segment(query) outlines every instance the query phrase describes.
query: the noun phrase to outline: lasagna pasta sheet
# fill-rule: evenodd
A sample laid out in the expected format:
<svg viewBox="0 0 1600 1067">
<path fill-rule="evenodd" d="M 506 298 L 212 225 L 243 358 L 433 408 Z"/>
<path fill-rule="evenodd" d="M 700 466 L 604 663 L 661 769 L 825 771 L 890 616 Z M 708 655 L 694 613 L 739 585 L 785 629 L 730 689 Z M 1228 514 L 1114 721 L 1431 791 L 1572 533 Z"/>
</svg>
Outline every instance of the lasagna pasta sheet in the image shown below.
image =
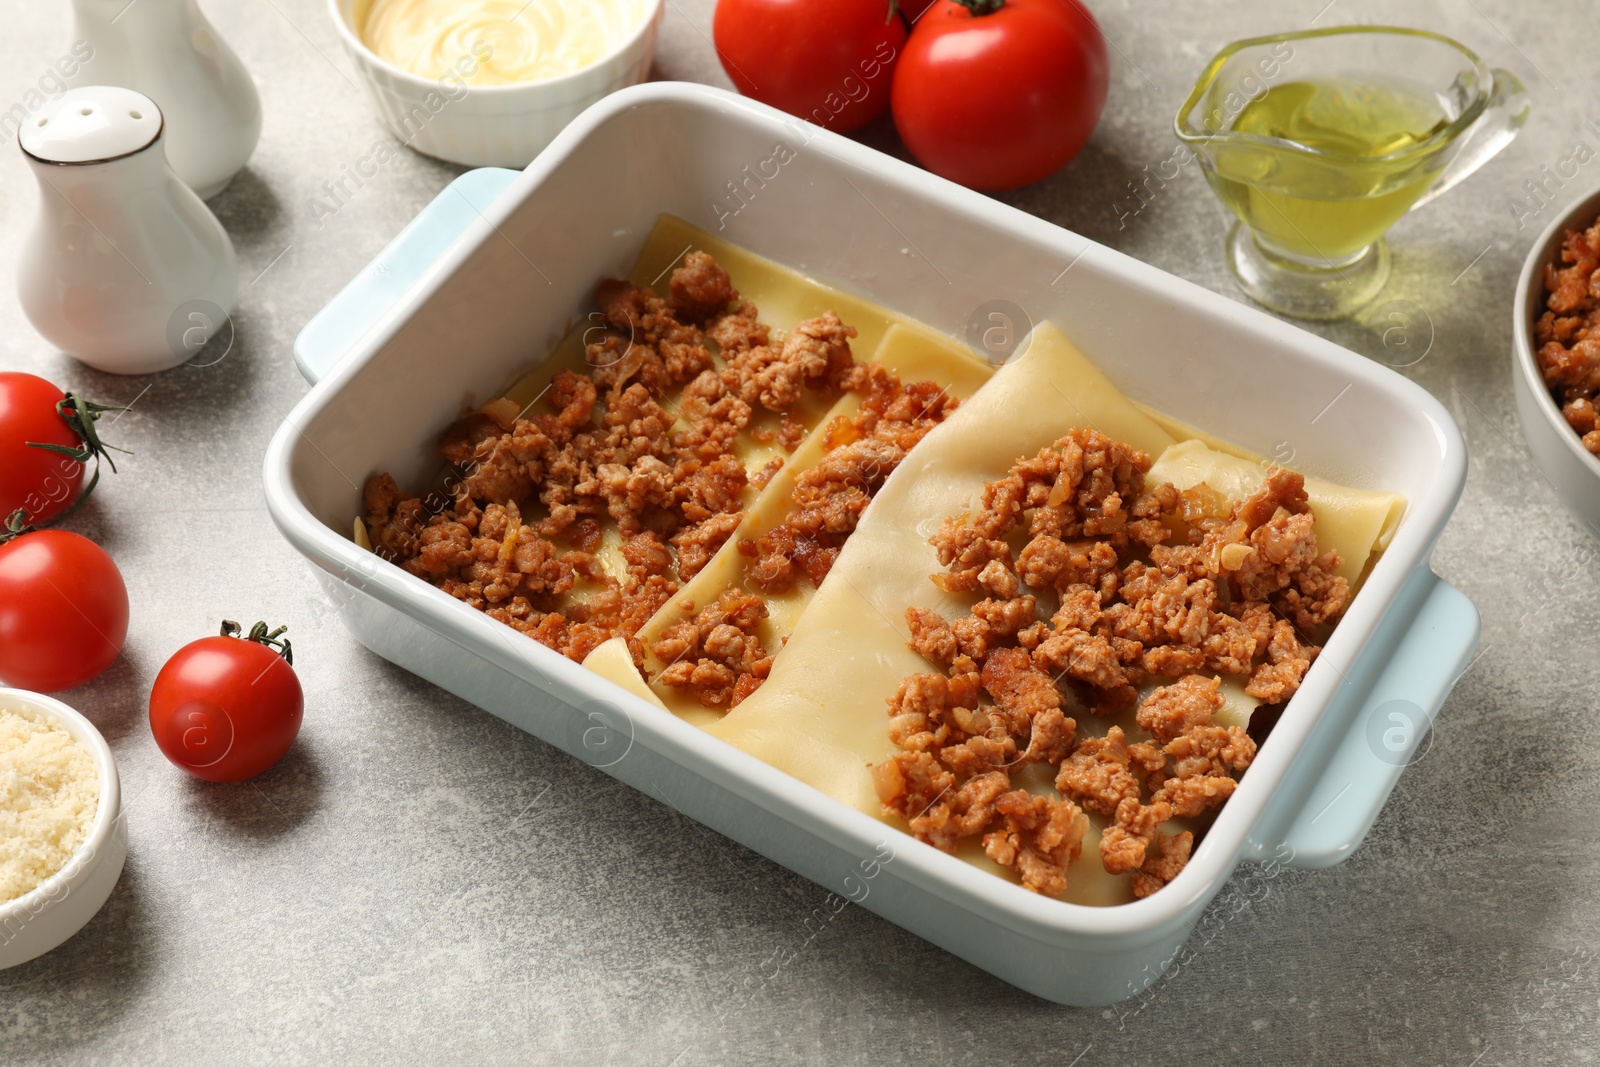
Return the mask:
<svg viewBox="0 0 1600 1067">
<path fill-rule="evenodd" d="M 1397 494 L 1355 489 L 1307 476 L 1305 485 L 1320 551 L 1335 549 L 1342 559 L 1337 573 L 1347 579 L 1353 593 L 1370 561 L 1386 547 L 1404 510 L 1405 498 Z M 1151 482 L 1169 482 L 1182 490 L 1203 483 L 1230 500 L 1239 500 L 1256 491 L 1265 481 L 1267 464 L 1232 450 L 1224 451 L 1192 438 L 1171 446 L 1156 459 L 1146 479 Z M 1216 719 L 1223 725 L 1245 727 L 1260 701 L 1245 692 L 1245 677 L 1223 676 L 1221 691 L 1227 703 Z"/>
<path fill-rule="evenodd" d="M 723 714 L 720 709 L 706 709 L 681 691 L 655 682 L 665 665 L 648 650 L 669 626 L 692 617 L 729 587 L 756 589 L 745 578 L 750 561 L 737 550 L 740 540 L 756 540 L 783 521 L 790 511 L 797 477 L 820 462 L 827 452 L 826 436 L 829 424 L 836 418 L 850 418 L 859 407 L 859 396 L 845 395 L 789 458 L 748 510 L 743 522 L 708 565 L 642 627 L 637 635 L 646 648 L 645 671 L 659 699 L 678 714 L 699 726 L 714 722 Z M 876 350 L 857 357 L 882 364 L 905 381 L 933 380 L 964 403 L 994 374 L 993 369 L 942 336 L 896 323 L 888 328 Z M 783 593 L 763 593 L 769 614 L 760 634 L 769 651 L 778 651 L 806 611 L 816 590 L 803 579 Z M 584 663 L 597 670 L 600 661 Z M 589 658 L 598 657 L 604 646 Z"/>
<path fill-rule="evenodd" d="M 1307 476 L 1305 482 L 1320 551 L 1337 550 L 1343 560 L 1337 572 L 1354 587 L 1366 568 L 1370 556 L 1387 545 L 1404 509 L 1405 499 L 1397 494 L 1354 489 Z M 1216 450 L 1196 439 L 1178 443 L 1159 456 L 1147 477 L 1150 482 L 1169 482 L 1183 490 L 1204 482 L 1228 499 L 1240 499 L 1255 491 L 1265 481 L 1266 468 L 1261 462 Z"/>
<path fill-rule="evenodd" d="M 917 604 L 953 618 L 968 608 L 972 600 L 942 592 L 928 577 L 942 568 L 928 539 L 944 518 L 976 507 L 985 483 L 1003 475 L 1018 457 L 1032 454 L 1076 426 L 1090 426 L 1155 455 L 1174 443 L 1170 435 L 1137 409 L 1048 322 L 1035 328 L 1028 350 L 926 437 L 883 486 L 803 616 L 764 686 L 706 730 L 849 805 L 887 822 L 871 781 L 870 768 L 896 751 L 888 737 L 886 703 L 904 677 L 930 668 L 907 644 L 906 607 Z M 1107 875 L 1097 852 L 1100 821 L 1096 821 L 1073 868 L 1064 900 L 1105 906 L 1129 899 L 1128 876 Z M 957 853 L 965 860 L 1010 880 L 1012 875 L 986 858 L 976 837 Z M 1028 784 L 1038 791 L 1054 791 L 1048 774 Z"/>
<path fill-rule="evenodd" d="M 646 683 L 634 666 L 625 639 L 619 636 L 607 641 L 595 649 L 583 662 L 584 667 L 614 682 L 629 692 L 653 704 L 666 708 L 665 704 Z"/>
<path fill-rule="evenodd" d="M 928 539 L 943 519 L 975 507 L 985 483 L 1003 475 L 1018 457 L 1032 454 L 1076 426 L 1089 426 L 1157 455 L 1174 442 L 1163 430 L 1135 408 L 1051 324 L 1036 326 L 1028 350 L 926 437 L 882 487 L 795 630 L 765 685 L 707 730 L 844 802 L 876 816 L 881 812 L 868 769 L 895 751 L 887 735 L 886 703 L 904 677 L 930 668 L 907 644 L 906 608 L 915 604 L 953 617 L 966 609 L 967 601 L 941 591 L 928 577 L 942 568 Z"/>
</svg>

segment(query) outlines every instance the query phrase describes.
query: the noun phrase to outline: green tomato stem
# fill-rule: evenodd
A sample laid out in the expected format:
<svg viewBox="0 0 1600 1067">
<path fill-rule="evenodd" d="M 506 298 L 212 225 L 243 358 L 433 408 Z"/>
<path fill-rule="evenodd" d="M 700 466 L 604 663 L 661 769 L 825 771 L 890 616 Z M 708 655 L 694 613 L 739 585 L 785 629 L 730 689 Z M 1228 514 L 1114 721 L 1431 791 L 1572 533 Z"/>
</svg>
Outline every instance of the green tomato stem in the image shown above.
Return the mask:
<svg viewBox="0 0 1600 1067">
<path fill-rule="evenodd" d="M 68 392 L 56 405 L 56 412 L 84 444 L 78 448 L 48 443 L 27 442 L 27 446 L 58 454 L 81 463 L 86 463 L 93 458 L 95 464 L 93 473 L 73 504 L 55 520 L 58 521 L 75 511 L 89 496 L 99 482 L 101 458 L 116 472 L 114 460 L 109 453 L 113 450 L 129 454 L 129 450 L 106 444 L 99 438 L 95 423 L 102 414 L 108 411 L 126 411 L 123 407 L 104 405 L 85 400 L 73 392 Z"/>
<path fill-rule="evenodd" d="M 287 631 L 287 626 L 280 626 L 270 631 L 264 621 L 257 621 L 246 635 L 239 623 L 229 620 L 224 620 L 221 627 L 221 636 L 238 638 L 260 644 L 273 649 L 292 667 L 293 661 L 292 647 L 289 641 L 280 637 Z"/>
<path fill-rule="evenodd" d="M 3 527 L 0 527 L 0 546 L 36 529 L 28 521 L 29 517 L 25 509 L 18 508 L 5 519 Z"/>
</svg>

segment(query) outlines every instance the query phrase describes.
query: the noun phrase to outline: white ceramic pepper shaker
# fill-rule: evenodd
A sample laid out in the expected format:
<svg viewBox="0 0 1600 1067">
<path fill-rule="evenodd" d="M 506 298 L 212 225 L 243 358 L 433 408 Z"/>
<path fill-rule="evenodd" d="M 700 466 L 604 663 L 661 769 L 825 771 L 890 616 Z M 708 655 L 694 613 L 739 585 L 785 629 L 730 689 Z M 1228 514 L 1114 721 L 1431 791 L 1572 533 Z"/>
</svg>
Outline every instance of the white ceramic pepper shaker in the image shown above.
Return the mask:
<svg viewBox="0 0 1600 1067">
<path fill-rule="evenodd" d="M 96 369 L 124 375 L 169 369 L 194 357 L 217 330 L 228 324 L 237 288 L 236 254 L 225 230 L 197 194 L 175 176 L 165 157 L 162 113 L 148 97 L 125 88 L 89 87 L 69 90 L 25 123 L 18 140 L 41 188 L 39 219 L 24 244 L 17 269 L 19 300 L 30 321 L 47 340 Z"/>
<path fill-rule="evenodd" d="M 166 120 L 167 158 L 177 175 L 205 199 L 220 193 L 249 159 L 259 139 L 262 120 L 259 96 L 250 74 L 193 0 L 73 0 L 76 39 L 88 42 L 94 55 L 68 85 L 118 85 L 142 92 L 158 104 Z"/>
</svg>

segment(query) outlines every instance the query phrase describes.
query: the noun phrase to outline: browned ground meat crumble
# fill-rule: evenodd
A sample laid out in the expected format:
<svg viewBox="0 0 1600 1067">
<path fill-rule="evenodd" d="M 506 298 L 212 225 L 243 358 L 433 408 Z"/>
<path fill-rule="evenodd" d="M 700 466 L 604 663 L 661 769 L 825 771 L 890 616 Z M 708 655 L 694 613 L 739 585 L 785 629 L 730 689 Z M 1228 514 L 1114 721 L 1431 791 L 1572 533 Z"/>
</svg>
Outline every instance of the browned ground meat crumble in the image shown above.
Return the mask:
<svg viewBox="0 0 1600 1067">
<path fill-rule="evenodd" d="M 838 415 L 825 430 L 824 445 L 827 451 L 820 464 L 797 475 L 791 510 L 784 521 L 758 538 L 740 540 L 739 552 L 753 560 L 748 572 L 754 586 L 768 593 L 786 592 L 802 575 L 814 585 L 821 584 L 874 494 L 914 446 L 957 406 L 957 401 L 934 382 L 920 381 L 904 385 L 881 365 L 858 365 L 848 370 L 843 386 L 860 394 L 860 406 L 854 416 Z"/>
<path fill-rule="evenodd" d="M 662 684 L 691 691 L 704 706 L 734 706 L 754 692 L 769 675 L 774 657 L 767 652 L 756 630 L 768 613 L 764 600 L 755 595 L 729 589 L 692 619 L 669 626 L 652 647 L 657 656 L 669 664 L 658 677 Z"/>
<path fill-rule="evenodd" d="M 820 586 L 877 490 L 915 444 L 954 409 L 958 402 L 933 381 L 918 381 L 903 385 L 896 376 L 877 363 L 847 367 L 837 378 L 838 388 L 859 394 L 861 404 L 853 415 L 838 415 L 824 431 L 822 461 L 797 475 L 785 519 L 759 538 L 742 538 L 736 548 L 746 559 L 748 584 L 763 594 L 785 593 L 801 579 Z M 702 617 L 717 607 L 715 603 L 692 622 L 670 627 L 650 650 L 668 665 L 658 677 L 666 685 L 684 688 L 705 707 L 733 707 L 758 689 L 772 663 L 751 627 L 748 631 L 751 650 L 740 663 L 698 654 L 697 646 L 684 639 L 690 628 L 705 626 Z M 718 603 L 740 595 L 730 589 Z"/>
<path fill-rule="evenodd" d="M 778 343 L 711 254 L 693 250 L 671 274 L 666 299 L 647 288 L 608 278 L 597 287 L 603 328 L 585 348 L 586 372 L 561 371 L 538 401 L 524 409 L 502 397 L 468 413 L 443 433 L 437 450 L 453 471 L 442 488 L 419 496 L 405 495 L 387 472 L 371 476 L 364 489 L 367 530 L 378 555 L 576 661 L 618 634 L 627 638 L 636 665 L 644 661 L 636 633 L 730 538 L 743 518 L 746 486 L 765 487 L 784 463 L 777 457 L 751 475 L 734 451 L 742 432 L 792 451 L 808 433 L 799 408 L 853 391 L 861 396 L 861 412 L 850 423 L 864 448 L 907 449 L 952 406 L 933 382 L 902 383 L 880 365 L 856 363 L 849 344 L 857 331 L 830 312 L 799 323 Z M 665 684 L 683 688 L 708 706 L 732 706 L 758 688 L 772 664 L 754 631 L 766 611 L 758 597 L 722 597 L 692 620 L 670 628 L 657 654 L 669 664 Z M 824 532 L 786 558 L 814 575 L 822 551 L 836 551 L 886 473 L 840 446 L 824 462 L 829 474 L 801 477 L 794 505 Z M 595 557 L 608 523 L 622 534 L 626 575 L 608 576 Z M 749 429 L 758 408 L 778 413 L 775 431 Z"/>
<path fill-rule="evenodd" d="M 1273 467 L 1259 490 L 1243 501 L 1227 502 L 1203 484 L 1187 491 L 1144 483 L 1150 457 L 1093 430 L 1078 428 L 986 487 L 975 515 L 947 520 L 931 540 L 946 568 L 932 579 L 946 590 L 982 596 L 966 616 L 951 622 L 927 609 L 909 608 L 910 647 L 941 669 L 907 677 L 889 703 L 889 736 L 902 750 L 874 768 L 875 785 L 886 812 L 904 818 L 918 838 L 950 852 L 964 838 L 981 834 L 984 852 L 1036 892 L 1059 897 L 1089 826 L 1086 810 L 1111 820 L 1099 843 L 1102 863 L 1111 874 L 1133 873 L 1132 892 L 1141 898 L 1161 888 L 1183 868 L 1195 841 L 1191 831 L 1164 835 L 1164 822 L 1210 813 L 1228 799 L 1257 747 L 1244 729 L 1214 723 L 1224 703 L 1219 675 L 1247 676 L 1246 691 L 1269 705 L 1283 704 L 1297 689 L 1319 647 L 1313 640 L 1340 615 L 1350 594 L 1336 552 L 1318 554 L 1302 475 Z M 1129 711 L 1151 739 L 1134 743 L 1114 724 L 1102 736 L 1077 738 L 1076 709 L 1104 716 Z M 1059 798 L 1027 792 L 1013 775 L 1041 762 L 1054 769 Z"/>
<path fill-rule="evenodd" d="M 1600 414 L 1596 406 L 1600 399 L 1600 218 L 1586 231 L 1567 230 L 1560 255 L 1563 266 L 1545 265 L 1544 281 L 1548 294 L 1546 310 L 1533 326 L 1539 367 L 1563 414 L 1589 452 L 1600 455 Z"/>
</svg>

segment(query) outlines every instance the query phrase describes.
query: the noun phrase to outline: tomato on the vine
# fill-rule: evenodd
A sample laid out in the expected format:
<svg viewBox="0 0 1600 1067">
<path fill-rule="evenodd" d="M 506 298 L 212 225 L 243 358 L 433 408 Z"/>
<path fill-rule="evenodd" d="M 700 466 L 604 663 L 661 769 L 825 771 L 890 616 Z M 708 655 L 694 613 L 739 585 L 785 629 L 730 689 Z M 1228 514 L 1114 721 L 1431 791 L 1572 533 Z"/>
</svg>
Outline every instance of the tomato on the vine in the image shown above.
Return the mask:
<svg viewBox="0 0 1600 1067">
<path fill-rule="evenodd" d="M 0 520 L 22 508 L 31 523 L 44 524 L 59 516 L 90 490 L 82 488 L 86 461 L 103 456 L 110 462 L 93 424 L 102 412 L 115 409 L 85 401 L 74 393 L 64 392 L 43 378 L 20 372 L 0 372 Z"/>
<path fill-rule="evenodd" d="M 721 63 L 740 93 L 842 134 L 857 129 L 882 114 L 889 107 L 890 79 L 907 36 L 906 24 L 889 0 L 718 0 L 713 20 L 714 44 Z"/>
<path fill-rule="evenodd" d="M 243 637 L 238 623 L 224 621 L 220 635 L 195 640 L 175 653 L 160 670 L 150 695 L 149 718 L 154 739 L 166 758 L 197 778 L 216 782 L 244 780 L 266 771 L 283 757 L 296 739 L 303 718 L 303 692 L 292 665 L 291 643 L 281 639 L 285 627 L 271 631 L 260 621 Z"/>
<path fill-rule="evenodd" d="M 102 673 L 120 654 L 128 628 L 129 604 L 125 584 L 115 563 L 101 547 L 78 534 L 59 530 L 26 530 L 20 512 L 10 518 L 0 549 L 0 683 L 40 692 L 54 692 L 80 686 Z"/>
<path fill-rule="evenodd" d="M 911 154 L 932 172 L 977 190 L 1011 189 L 1039 181 L 1065 166 L 1085 146 L 1098 120 L 1110 85 L 1107 43 L 1094 17 L 1078 0 L 937 0 L 917 21 L 893 78 L 892 103 L 895 125 Z"/>
</svg>

